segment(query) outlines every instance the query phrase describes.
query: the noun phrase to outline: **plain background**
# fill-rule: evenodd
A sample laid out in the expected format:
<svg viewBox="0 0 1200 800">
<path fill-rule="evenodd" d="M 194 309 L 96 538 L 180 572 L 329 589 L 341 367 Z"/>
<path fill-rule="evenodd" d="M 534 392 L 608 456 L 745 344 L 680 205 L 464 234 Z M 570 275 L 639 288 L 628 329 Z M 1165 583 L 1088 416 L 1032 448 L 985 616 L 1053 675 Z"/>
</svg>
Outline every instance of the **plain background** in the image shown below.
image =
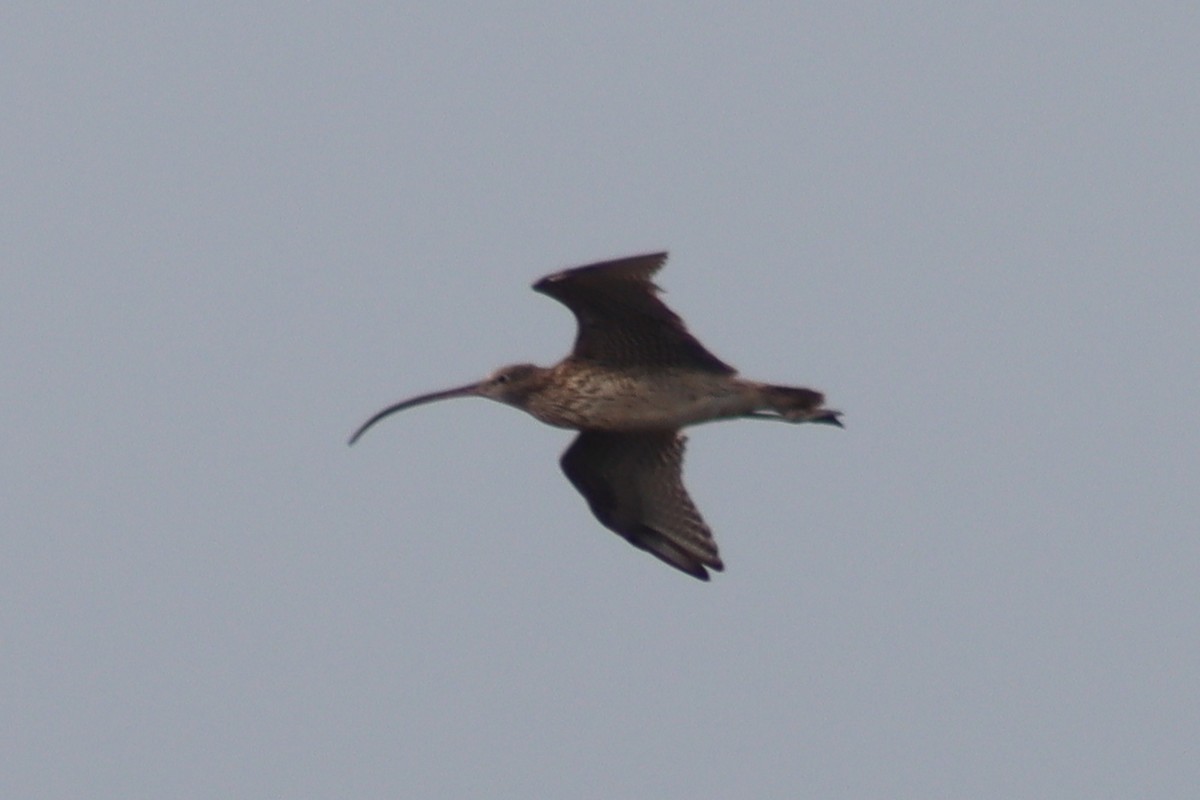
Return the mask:
<svg viewBox="0 0 1200 800">
<path fill-rule="evenodd" d="M 314 797 L 1005 798 L 1195 797 L 1200 781 L 1200 428 L 1199 424 L 1200 14 L 1187 4 L 886 4 L 504 3 L 7 4 L 0 16 L 2 549 L 0 556 L 0 795 L 12 798 Z M 668 247 L 667 299 L 714 352 L 754 377 L 821 388 L 846 415 L 847 431 L 743 422 L 692 431 L 686 482 L 719 539 L 728 569 L 707 586 L 672 571 L 601 528 L 557 468 L 570 436 L 497 404 L 464 400 L 407 412 L 347 449 L 346 436 L 373 411 L 401 397 L 467 382 L 508 361 L 555 362 L 574 335 L 570 313 L 527 288 L 541 274 L 580 263 Z"/>
</svg>

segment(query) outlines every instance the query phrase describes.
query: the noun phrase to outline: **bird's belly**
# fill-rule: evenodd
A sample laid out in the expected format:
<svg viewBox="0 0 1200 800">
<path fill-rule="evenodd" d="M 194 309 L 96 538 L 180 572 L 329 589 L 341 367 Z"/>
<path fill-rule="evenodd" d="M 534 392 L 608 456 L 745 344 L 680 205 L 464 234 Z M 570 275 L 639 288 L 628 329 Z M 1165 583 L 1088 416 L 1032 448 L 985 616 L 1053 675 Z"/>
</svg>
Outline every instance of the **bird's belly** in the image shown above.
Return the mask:
<svg viewBox="0 0 1200 800">
<path fill-rule="evenodd" d="M 706 421 L 739 416 L 753 410 L 756 405 L 753 389 L 734 378 L 722 375 L 706 376 L 689 375 L 688 379 L 676 381 L 664 380 L 649 381 L 633 378 L 606 382 L 600 386 L 583 387 L 569 397 L 558 398 L 556 402 L 534 404 L 529 410 L 536 417 L 549 424 L 567 428 L 624 431 L 675 429 Z"/>
</svg>

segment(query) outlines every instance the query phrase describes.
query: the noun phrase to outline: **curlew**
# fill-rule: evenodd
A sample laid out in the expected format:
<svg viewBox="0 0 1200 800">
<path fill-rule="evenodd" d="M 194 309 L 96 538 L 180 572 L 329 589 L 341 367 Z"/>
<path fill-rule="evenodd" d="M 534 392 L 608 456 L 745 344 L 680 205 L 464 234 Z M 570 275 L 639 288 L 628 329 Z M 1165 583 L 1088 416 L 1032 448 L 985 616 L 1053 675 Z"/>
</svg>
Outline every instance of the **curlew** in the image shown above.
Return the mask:
<svg viewBox="0 0 1200 800">
<path fill-rule="evenodd" d="M 576 317 L 578 328 L 572 353 L 551 368 L 522 363 L 503 367 L 477 383 L 406 399 L 380 411 L 365 422 L 349 439 L 352 446 L 368 429 L 387 416 L 418 405 L 456 397 L 481 396 L 519 408 L 547 424 L 580 432 L 561 457 L 560 467 L 603 525 L 666 563 L 698 579 L 709 580 L 708 570 L 723 570 L 716 542 L 682 483 L 683 427 L 713 420 L 747 418 L 840 425 L 840 412 L 823 407 L 824 395 L 812 389 L 774 385 L 740 378 L 736 370 L 713 355 L 688 331 L 683 321 L 656 296 L 660 290 L 650 279 L 665 264 L 666 251 L 587 265 L 551 274 L 536 282 L 532 288 L 565 304 Z"/>
</svg>

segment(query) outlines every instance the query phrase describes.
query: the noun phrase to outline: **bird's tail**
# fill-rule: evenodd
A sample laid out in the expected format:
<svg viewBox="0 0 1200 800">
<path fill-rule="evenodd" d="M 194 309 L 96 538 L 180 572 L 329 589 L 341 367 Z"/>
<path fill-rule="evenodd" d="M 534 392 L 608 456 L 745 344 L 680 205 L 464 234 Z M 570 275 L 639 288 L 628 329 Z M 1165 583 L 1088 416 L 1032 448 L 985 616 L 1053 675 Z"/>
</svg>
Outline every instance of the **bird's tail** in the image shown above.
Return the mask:
<svg viewBox="0 0 1200 800">
<path fill-rule="evenodd" d="M 794 422 L 811 422 L 843 426 L 839 420 L 841 412 L 823 407 L 825 396 L 820 392 L 808 388 L 790 387 L 774 385 L 762 386 L 764 403 L 770 410 L 775 412 L 784 420 Z"/>
</svg>

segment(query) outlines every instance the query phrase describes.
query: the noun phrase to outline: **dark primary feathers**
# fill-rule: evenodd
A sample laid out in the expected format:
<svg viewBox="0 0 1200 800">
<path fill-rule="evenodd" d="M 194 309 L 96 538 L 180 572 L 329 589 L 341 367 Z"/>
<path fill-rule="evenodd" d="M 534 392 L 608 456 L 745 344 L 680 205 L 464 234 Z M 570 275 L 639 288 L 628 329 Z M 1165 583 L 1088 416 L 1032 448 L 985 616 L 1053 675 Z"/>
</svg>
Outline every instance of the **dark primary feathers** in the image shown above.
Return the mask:
<svg viewBox="0 0 1200 800">
<path fill-rule="evenodd" d="M 552 274 L 534 283 L 534 290 L 559 300 L 575 314 L 578 324 L 578 332 L 571 358 L 616 367 L 681 367 L 732 375 L 736 371 L 712 354 L 688 332 L 682 320 L 656 296 L 660 290 L 650 279 L 664 264 L 668 253 L 660 252 L 593 264 Z"/>
<path fill-rule="evenodd" d="M 713 536 L 683 486 L 681 474 L 685 437 L 674 431 L 643 433 L 621 433 L 587 431 L 580 433 L 561 458 L 561 466 L 567 478 L 585 498 L 596 517 L 607 527 L 668 564 L 701 580 L 708 580 L 707 567 L 720 572 L 723 568 Z"/>
</svg>

